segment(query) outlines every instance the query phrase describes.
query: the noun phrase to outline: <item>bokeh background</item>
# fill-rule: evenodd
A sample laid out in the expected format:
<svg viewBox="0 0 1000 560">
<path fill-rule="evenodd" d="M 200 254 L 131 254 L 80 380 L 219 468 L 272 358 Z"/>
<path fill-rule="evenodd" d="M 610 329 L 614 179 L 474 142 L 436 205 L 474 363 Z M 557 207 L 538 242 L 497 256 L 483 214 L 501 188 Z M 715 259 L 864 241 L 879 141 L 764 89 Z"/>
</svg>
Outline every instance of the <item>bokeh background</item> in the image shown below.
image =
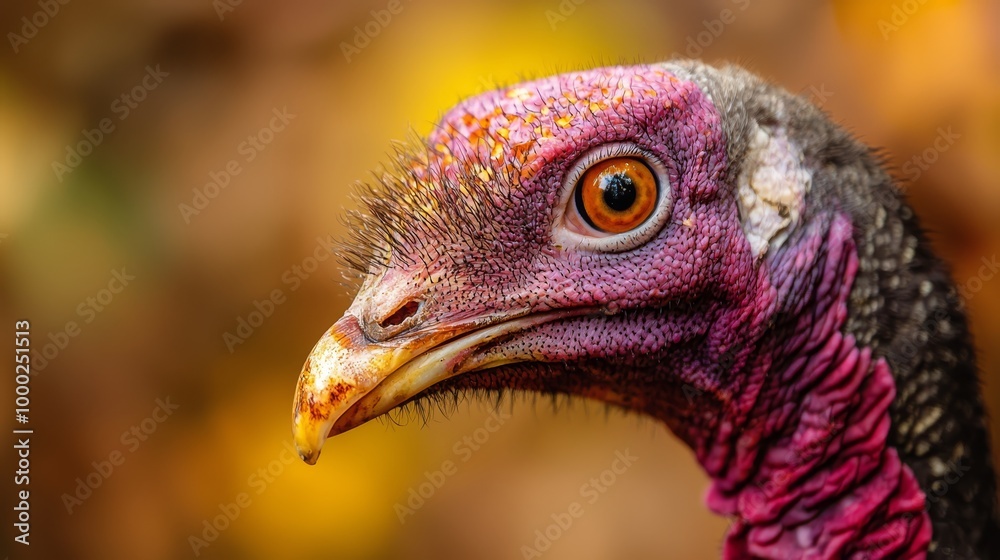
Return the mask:
<svg viewBox="0 0 1000 560">
<path fill-rule="evenodd" d="M 0 320 L 4 339 L 13 339 L 13 320 L 30 318 L 36 351 L 52 340 L 65 344 L 31 379 L 31 548 L 13 544 L 12 442 L 2 444 L 4 538 L 0 555 L 15 558 L 169 559 L 178 558 L 519 559 L 552 518 L 579 498 L 579 487 L 626 449 L 639 460 L 544 552 L 545 559 L 716 558 L 727 521 L 711 516 L 700 503 L 707 482 L 686 450 L 658 425 L 591 406 L 523 402 L 506 409 L 511 417 L 470 456 L 454 448 L 485 425 L 492 407 L 472 402 L 449 416 L 397 426 L 374 422 L 330 442 L 319 465 L 310 468 L 288 454 L 291 392 L 301 364 L 317 338 L 346 309 L 350 296 L 334 260 L 311 261 L 321 236 L 339 236 L 350 185 L 383 160 L 392 140 L 429 130 L 440 113 L 459 99 L 498 84 L 603 63 L 661 60 L 676 55 L 737 61 L 809 98 L 886 155 L 968 296 L 989 408 L 1000 417 L 1000 280 L 976 276 L 984 260 L 1000 252 L 1000 3 L 988 0 L 808 1 L 402 0 L 385 25 L 373 23 L 389 1 L 71 1 L 46 18 L 37 0 L 8 0 L 0 6 L 0 143 Z M 446 460 L 456 461 L 457 471 L 401 523 L 398 508 Z M 228 345 L 224 339 L 275 289 L 286 297 L 243 343 Z M 195 215 L 180 211 L 232 159 L 242 170 Z M 275 108 L 295 115 L 250 162 L 241 144 L 267 127 Z M 59 172 L 54 166 L 107 118 L 113 126 L 76 166 Z M 13 428 L 13 375 L 0 375 L 2 426 Z M 150 67 L 165 74 L 130 107 L 125 118 L 122 96 L 141 84 Z M 204 528 L 243 493 L 248 497 L 216 535 Z M 101 293 L 121 268 L 135 278 L 118 294 Z M 944 127 L 959 138 L 919 162 Z M 88 476 L 100 485 L 79 503 L 66 502 Z M 178 407 L 160 423 L 151 419 L 159 398 Z M 95 472 L 117 452 L 123 459 L 106 478 Z M 355 36 L 367 26 L 378 33 L 366 42 Z M 1000 425 L 993 420 L 994 449 L 1000 448 Z M 77 322 L 76 336 L 63 335 L 67 321 Z M 33 34 L 22 18 L 45 22 Z M 13 355 L 13 340 L 1 343 L 3 356 Z M 144 439 L 126 436 L 135 425 Z"/>
</svg>

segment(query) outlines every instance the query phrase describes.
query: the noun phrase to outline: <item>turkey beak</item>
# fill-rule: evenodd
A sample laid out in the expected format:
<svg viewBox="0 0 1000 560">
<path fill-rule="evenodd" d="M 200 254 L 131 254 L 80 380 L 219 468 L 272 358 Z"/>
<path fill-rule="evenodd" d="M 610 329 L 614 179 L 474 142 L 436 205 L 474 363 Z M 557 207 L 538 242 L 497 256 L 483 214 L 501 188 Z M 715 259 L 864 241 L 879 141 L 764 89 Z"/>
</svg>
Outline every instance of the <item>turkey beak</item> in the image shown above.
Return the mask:
<svg viewBox="0 0 1000 560">
<path fill-rule="evenodd" d="M 355 315 L 347 314 L 333 325 L 319 340 L 305 361 L 297 383 L 293 410 L 294 416 L 293 431 L 294 441 L 302 459 L 309 464 L 315 463 L 326 439 L 355 427 L 392 409 L 431 385 L 459 372 L 457 366 L 470 353 L 472 345 L 447 345 L 449 352 L 430 352 L 425 351 L 460 335 L 469 328 L 437 327 L 419 335 L 376 343 L 366 337 Z"/>
<path fill-rule="evenodd" d="M 484 346 L 497 339 L 542 323 L 587 312 L 578 309 L 529 314 L 528 310 L 489 316 L 453 325 L 438 325 L 418 333 L 381 342 L 374 342 L 367 338 L 355 316 L 347 314 L 330 328 L 317 343 L 304 363 L 297 385 L 293 409 L 293 437 L 300 455 L 305 462 L 314 465 L 326 439 L 360 425 L 406 402 L 438 382 L 463 373 L 531 359 L 529 355 L 505 355 L 501 353 L 476 353 Z"/>
<path fill-rule="evenodd" d="M 301 458 L 308 464 L 315 464 L 323 445 L 334 425 L 354 403 L 379 383 L 379 372 L 392 371 L 402 362 L 402 350 L 377 346 L 368 343 L 356 318 L 346 314 L 320 338 L 305 361 L 297 383 L 293 409 L 294 416 L 293 429 L 294 442 Z"/>
</svg>

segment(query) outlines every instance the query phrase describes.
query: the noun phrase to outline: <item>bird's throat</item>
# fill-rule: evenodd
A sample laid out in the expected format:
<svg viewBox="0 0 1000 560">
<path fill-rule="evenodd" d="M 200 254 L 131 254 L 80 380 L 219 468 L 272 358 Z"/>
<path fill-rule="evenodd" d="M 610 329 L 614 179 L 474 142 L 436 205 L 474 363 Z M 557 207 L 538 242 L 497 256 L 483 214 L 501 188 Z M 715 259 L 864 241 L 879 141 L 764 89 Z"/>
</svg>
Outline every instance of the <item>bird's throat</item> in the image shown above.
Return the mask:
<svg viewBox="0 0 1000 560">
<path fill-rule="evenodd" d="M 931 537 L 930 519 L 925 510 L 925 497 L 913 474 L 886 441 L 890 425 L 888 410 L 895 393 L 894 381 L 884 360 L 873 361 L 868 350 L 857 348 L 853 338 L 835 334 L 807 361 L 782 372 L 780 382 L 789 385 L 810 377 L 810 391 L 793 406 L 777 409 L 751 429 L 770 434 L 754 442 L 743 433 L 738 441 L 758 448 L 757 453 L 737 452 L 733 468 L 718 472 L 707 499 L 710 509 L 735 519 L 727 537 L 725 558 L 775 558 L 806 557 L 807 552 L 816 553 L 815 558 L 923 558 Z"/>
<path fill-rule="evenodd" d="M 809 300 L 808 313 L 794 313 L 795 305 L 780 305 L 770 330 L 782 331 L 762 338 L 746 366 L 750 377 L 760 380 L 749 397 L 723 405 L 708 439 L 695 446 L 696 455 L 713 480 L 707 499 L 710 509 L 735 519 L 726 538 L 725 558 L 925 558 L 931 538 L 931 523 L 925 508 L 925 496 L 914 475 L 889 443 L 890 407 L 897 390 L 888 364 L 843 332 L 849 293 L 859 263 L 848 230 L 834 222 L 824 235 L 802 243 L 818 242 L 823 250 L 813 252 L 819 281 L 806 290 L 778 295 L 790 301 Z"/>
</svg>

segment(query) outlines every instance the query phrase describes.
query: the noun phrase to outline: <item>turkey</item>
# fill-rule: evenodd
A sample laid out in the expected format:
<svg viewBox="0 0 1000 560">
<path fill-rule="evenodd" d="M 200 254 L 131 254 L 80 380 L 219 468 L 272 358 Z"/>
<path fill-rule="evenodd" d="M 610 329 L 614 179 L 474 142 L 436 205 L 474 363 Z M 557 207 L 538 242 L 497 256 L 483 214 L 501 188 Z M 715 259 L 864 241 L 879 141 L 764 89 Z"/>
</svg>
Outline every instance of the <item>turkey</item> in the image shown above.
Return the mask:
<svg viewBox="0 0 1000 560">
<path fill-rule="evenodd" d="M 471 97 L 447 112 L 428 137 L 408 143 L 359 195 L 362 209 L 348 220 L 354 234 L 344 241 L 344 259 L 362 280 L 352 306 L 320 339 L 303 364 L 294 399 L 293 437 L 304 461 L 314 464 L 326 439 L 420 399 L 521 391 L 585 397 L 661 420 L 687 445 L 711 480 L 706 507 L 733 520 L 722 549 L 723 558 L 998 558 L 1000 546 L 995 481 L 973 347 L 959 294 L 877 154 L 831 122 L 815 106 L 735 66 L 713 67 L 694 61 L 608 67 L 548 77 Z"/>
</svg>

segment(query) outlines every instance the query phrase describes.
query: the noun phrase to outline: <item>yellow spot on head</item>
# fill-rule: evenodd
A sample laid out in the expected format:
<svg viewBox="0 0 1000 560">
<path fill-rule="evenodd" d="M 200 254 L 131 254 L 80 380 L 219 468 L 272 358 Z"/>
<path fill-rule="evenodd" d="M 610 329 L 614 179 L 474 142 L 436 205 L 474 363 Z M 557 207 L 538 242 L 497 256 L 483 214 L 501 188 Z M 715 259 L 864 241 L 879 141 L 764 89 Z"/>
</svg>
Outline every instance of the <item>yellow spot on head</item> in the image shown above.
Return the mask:
<svg viewBox="0 0 1000 560">
<path fill-rule="evenodd" d="M 493 178 L 493 172 L 492 168 L 477 165 L 477 175 L 479 179 L 485 182 L 490 182 Z"/>
<path fill-rule="evenodd" d="M 589 109 L 593 115 L 608 108 L 608 102 L 601 100 L 599 101 L 590 103 Z"/>
<path fill-rule="evenodd" d="M 524 101 L 532 97 L 531 91 L 526 88 L 522 87 L 518 87 L 508 91 L 506 94 L 507 98 L 517 99 L 521 101 Z"/>
<path fill-rule="evenodd" d="M 482 128 L 477 128 L 470 132 L 468 136 L 469 141 L 472 145 L 476 145 L 484 139 L 485 133 Z"/>
<path fill-rule="evenodd" d="M 512 148 L 512 154 L 515 160 L 522 164 L 527 161 L 529 152 L 536 142 L 532 140 L 528 140 L 528 141 L 513 145 Z"/>
<path fill-rule="evenodd" d="M 567 115 L 559 118 L 555 122 L 555 124 L 562 128 L 566 128 L 571 126 L 573 120 L 571 116 Z"/>
</svg>

